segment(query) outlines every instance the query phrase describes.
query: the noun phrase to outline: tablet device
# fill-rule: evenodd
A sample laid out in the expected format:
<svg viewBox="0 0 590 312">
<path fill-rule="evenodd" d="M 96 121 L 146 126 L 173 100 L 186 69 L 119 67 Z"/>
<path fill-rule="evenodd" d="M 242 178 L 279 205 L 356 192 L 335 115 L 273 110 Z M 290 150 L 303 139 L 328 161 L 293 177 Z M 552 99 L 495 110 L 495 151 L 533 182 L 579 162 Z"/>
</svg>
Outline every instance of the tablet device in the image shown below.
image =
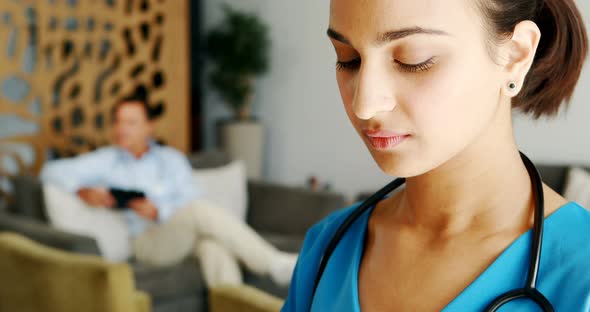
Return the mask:
<svg viewBox="0 0 590 312">
<path fill-rule="evenodd" d="M 133 199 L 140 198 L 145 198 L 145 194 L 141 191 L 124 189 L 116 188 L 110 188 L 109 190 L 111 194 L 115 199 L 116 203 L 115 208 L 119 209 L 123 209 L 128 208 L 128 202 Z"/>
</svg>

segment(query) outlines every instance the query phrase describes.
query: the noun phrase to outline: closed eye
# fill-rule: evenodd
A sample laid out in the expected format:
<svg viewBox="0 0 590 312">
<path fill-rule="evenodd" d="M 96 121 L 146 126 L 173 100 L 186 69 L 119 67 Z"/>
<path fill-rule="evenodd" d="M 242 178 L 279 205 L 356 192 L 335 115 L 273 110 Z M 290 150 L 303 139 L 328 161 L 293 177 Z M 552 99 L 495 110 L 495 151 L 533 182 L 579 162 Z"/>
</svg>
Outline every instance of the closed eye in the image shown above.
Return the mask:
<svg viewBox="0 0 590 312">
<path fill-rule="evenodd" d="M 423 62 L 416 64 L 407 64 L 396 60 L 395 62 L 401 71 L 411 73 L 424 72 L 430 70 L 435 63 L 435 56 Z M 353 71 L 358 70 L 361 64 L 361 59 L 357 58 L 350 61 L 337 61 L 336 68 L 340 71 Z"/>
<path fill-rule="evenodd" d="M 336 63 L 337 70 L 342 71 L 350 71 L 357 70 L 360 66 L 361 62 L 360 58 L 358 58 L 353 60 L 345 62 L 341 61 L 337 61 L 337 65 Z"/>
<path fill-rule="evenodd" d="M 430 70 L 435 63 L 434 62 L 434 57 L 432 57 L 424 62 L 416 64 L 408 64 L 402 63 L 398 61 L 395 61 L 398 65 L 402 71 L 411 73 L 424 72 Z"/>
</svg>

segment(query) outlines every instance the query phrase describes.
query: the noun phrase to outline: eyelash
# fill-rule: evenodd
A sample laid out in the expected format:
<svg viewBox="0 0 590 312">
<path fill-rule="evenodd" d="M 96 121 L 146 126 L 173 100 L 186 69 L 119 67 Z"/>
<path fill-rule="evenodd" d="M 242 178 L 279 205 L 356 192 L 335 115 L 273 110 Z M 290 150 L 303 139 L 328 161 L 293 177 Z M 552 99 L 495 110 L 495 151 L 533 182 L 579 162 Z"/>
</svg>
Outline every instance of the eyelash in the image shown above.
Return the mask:
<svg viewBox="0 0 590 312">
<path fill-rule="evenodd" d="M 418 64 L 405 64 L 398 61 L 395 61 L 398 65 L 402 71 L 412 73 L 425 72 L 431 69 L 434 64 L 434 56 L 426 61 Z M 340 71 L 351 71 L 359 68 L 362 61 L 358 58 L 351 61 L 345 62 L 337 61 L 336 68 Z"/>
</svg>

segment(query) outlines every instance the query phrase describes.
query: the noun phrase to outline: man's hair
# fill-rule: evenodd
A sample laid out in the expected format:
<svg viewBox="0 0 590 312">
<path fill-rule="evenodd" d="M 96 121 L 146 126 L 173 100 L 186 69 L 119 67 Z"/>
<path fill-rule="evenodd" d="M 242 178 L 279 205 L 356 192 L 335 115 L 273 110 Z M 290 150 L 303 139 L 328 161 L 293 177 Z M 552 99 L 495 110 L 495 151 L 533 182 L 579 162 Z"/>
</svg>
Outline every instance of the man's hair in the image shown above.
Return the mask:
<svg viewBox="0 0 590 312">
<path fill-rule="evenodd" d="M 116 115 L 120 108 L 126 105 L 135 105 L 140 104 L 143 109 L 145 113 L 148 120 L 150 121 L 153 119 L 151 114 L 149 104 L 148 106 L 146 97 L 140 94 L 133 94 L 123 98 L 118 101 L 112 108 L 111 113 L 111 117 L 114 122 L 116 119 Z"/>
</svg>

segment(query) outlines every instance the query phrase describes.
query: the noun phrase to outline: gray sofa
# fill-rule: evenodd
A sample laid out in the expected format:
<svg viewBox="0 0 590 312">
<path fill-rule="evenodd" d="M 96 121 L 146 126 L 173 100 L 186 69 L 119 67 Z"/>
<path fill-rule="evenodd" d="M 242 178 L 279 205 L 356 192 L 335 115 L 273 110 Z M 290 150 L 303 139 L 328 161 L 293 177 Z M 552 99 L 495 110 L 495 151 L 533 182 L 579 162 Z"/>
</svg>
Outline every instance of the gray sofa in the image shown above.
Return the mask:
<svg viewBox="0 0 590 312">
<path fill-rule="evenodd" d="M 565 185 L 568 172 L 570 166 L 560 165 L 539 165 L 538 168 L 542 178 L 545 183 L 553 189 L 560 194 L 563 194 L 565 190 Z M 579 166 L 587 171 L 590 172 L 590 167 Z"/>
<path fill-rule="evenodd" d="M 344 197 L 340 194 L 325 192 L 313 192 L 303 189 L 274 185 L 260 182 L 248 181 L 248 223 L 274 245 L 282 250 L 295 252 L 300 249 L 305 233 L 310 226 L 335 210 L 341 208 L 345 205 Z M 8 211 L 0 212 L 0 231 L 14 231 L 45 244 L 65 250 L 88 254 L 100 254 L 96 242 L 90 238 L 59 231 L 49 226 L 45 212 L 41 185 L 36 177 L 20 176 L 13 179 L 15 201 L 8 207 Z M 152 267 L 130 260 L 130 264 L 134 272 L 137 289 L 147 292 L 152 298 L 154 312 L 192 312 L 207 311 L 207 294 L 197 260 L 188 257 L 183 263 L 170 267 Z M 276 286 L 268 277 L 261 277 L 244 272 L 245 282 L 250 285 L 282 298 L 286 297 L 288 288 Z M 223 153 L 206 153 L 189 157 L 194 168 L 208 168 L 220 166 L 230 161 Z"/>
</svg>

